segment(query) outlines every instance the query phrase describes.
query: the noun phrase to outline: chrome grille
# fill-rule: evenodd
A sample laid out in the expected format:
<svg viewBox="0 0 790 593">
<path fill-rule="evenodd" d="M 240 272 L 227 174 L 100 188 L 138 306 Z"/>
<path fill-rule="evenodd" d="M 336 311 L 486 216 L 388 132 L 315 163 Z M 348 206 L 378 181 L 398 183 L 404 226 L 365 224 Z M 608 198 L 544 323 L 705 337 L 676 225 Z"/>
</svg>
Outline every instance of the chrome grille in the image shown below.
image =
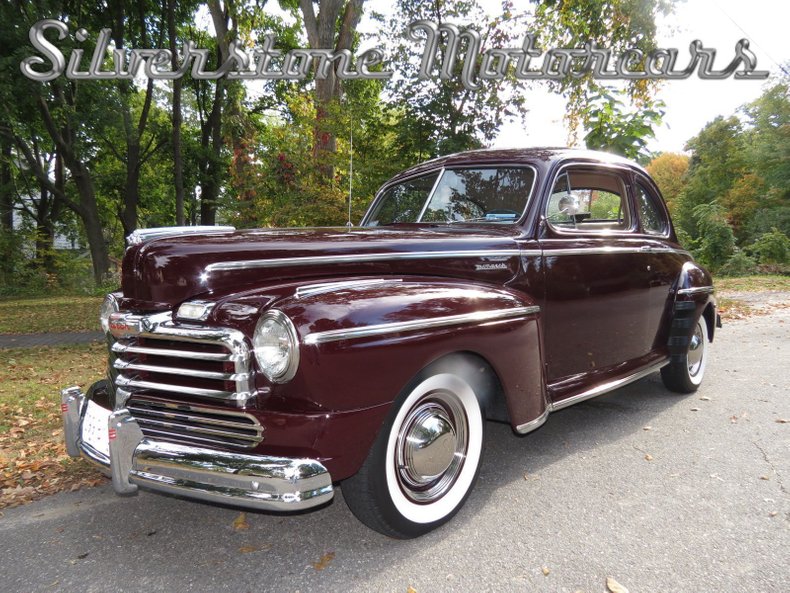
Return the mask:
<svg viewBox="0 0 790 593">
<path fill-rule="evenodd" d="M 227 329 L 210 329 L 177 325 L 171 322 L 158 324 L 149 331 L 135 335 L 121 338 L 111 345 L 114 382 L 118 387 L 133 394 L 142 393 L 156 395 L 179 394 L 185 396 L 231 401 L 242 404 L 252 397 L 249 347 L 239 331 Z"/>
<path fill-rule="evenodd" d="M 251 415 L 243 412 L 211 408 L 189 404 L 138 399 L 133 397 L 127 403 L 126 407 L 138 423 L 144 435 L 165 440 L 172 440 L 180 443 L 187 442 L 206 445 L 218 445 L 252 448 L 262 440 L 263 429 L 259 422 Z"/>
</svg>

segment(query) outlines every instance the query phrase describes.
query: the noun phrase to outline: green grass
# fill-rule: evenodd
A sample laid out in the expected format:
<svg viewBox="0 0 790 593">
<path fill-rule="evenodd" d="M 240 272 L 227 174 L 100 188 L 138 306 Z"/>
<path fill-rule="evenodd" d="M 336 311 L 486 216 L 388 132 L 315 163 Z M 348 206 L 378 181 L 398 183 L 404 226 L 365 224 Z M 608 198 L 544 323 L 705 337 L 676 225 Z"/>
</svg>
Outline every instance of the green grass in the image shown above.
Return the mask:
<svg viewBox="0 0 790 593">
<path fill-rule="evenodd" d="M 735 277 L 716 277 L 714 282 L 715 286 L 718 291 L 738 291 L 749 292 L 772 291 L 790 291 L 790 276 L 772 275 L 753 275 L 755 276 Z"/>
<path fill-rule="evenodd" d="M 83 460 L 70 458 L 65 452 L 60 411 L 60 388 L 77 384 L 85 390 L 94 381 L 104 376 L 106 371 L 106 346 L 98 344 L 68 346 L 0 350 L 0 507 L 21 504 L 51 493 L 99 483 L 104 479 Z"/>
<path fill-rule="evenodd" d="M 25 333 L 70 332 L 95 331 L 100 330 L 98 318 L 99 311 L 103 298 L 94 296 L 59 296 L 38 298 L 0 300 L 0 333 L 20 334 Z"/>
</svg>

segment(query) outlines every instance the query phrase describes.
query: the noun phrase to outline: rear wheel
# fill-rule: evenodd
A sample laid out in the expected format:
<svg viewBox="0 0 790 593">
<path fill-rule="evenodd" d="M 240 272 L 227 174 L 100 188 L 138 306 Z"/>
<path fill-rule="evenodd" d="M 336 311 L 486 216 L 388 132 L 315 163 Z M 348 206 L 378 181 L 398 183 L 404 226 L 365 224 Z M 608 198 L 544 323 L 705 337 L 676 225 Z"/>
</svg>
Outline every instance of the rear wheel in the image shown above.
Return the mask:
<svg viewBox="0 0 790 593">
<path fill-rule="evenodd" d="M 470 493 L 479 472 L 484 437 L 484 417 L 478 398 L 469 381 L 454 373 L 438 372 L 414 381 L 399 399 L 400 403 L 385 424 L 361 470 L 342 484 L 344 497 L 353 513 L 364 523 L 375 530 L 395 538 L 413 538 L 428 532 L 449 520 L 461 507 Z"/>
<path fill-rule="evenodd" d="M 707 324 L 704 316 L 700 316 L 690 339 L 688 349 L 682 359 L 672 362 L 661 369 L 662 379 L 666 387 L 673 391 L 681 393 L 690 393 L 696 391 L 700 385 L 704 376 L 707 360 L 708 335 Z"/>
</svg>

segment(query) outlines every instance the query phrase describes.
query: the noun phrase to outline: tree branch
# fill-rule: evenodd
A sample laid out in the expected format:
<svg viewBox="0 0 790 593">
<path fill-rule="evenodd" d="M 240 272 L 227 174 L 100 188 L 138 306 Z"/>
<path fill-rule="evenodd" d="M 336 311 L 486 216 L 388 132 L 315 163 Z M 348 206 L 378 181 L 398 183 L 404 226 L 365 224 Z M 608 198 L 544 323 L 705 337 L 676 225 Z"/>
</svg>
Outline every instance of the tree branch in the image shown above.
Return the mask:
<svg viewBox="0 0 790 593">
<path fill-rule="evenodd" d="M 317 19 L 313 7 L 312 0 L 299 0 L 299 5 L 302 12 L 309 43 L 310 47 L 314 49 L 319 48 L 320 44 Z"/>
<path fill-rule="evenodd" d="M 335 50 L 350 49 L 353 42 L 353 34 L 360 20 L 362 12 L 362 7 L 365 0 L 349 0 L 346 6 Z"/>
</svg>

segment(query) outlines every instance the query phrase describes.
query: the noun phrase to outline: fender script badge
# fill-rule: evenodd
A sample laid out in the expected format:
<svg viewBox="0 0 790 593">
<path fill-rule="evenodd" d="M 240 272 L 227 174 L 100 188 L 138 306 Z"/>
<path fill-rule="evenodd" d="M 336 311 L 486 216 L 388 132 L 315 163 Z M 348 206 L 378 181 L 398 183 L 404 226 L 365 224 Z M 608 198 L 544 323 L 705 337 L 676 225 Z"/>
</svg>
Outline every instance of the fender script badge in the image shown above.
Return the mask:
<svg viewBox="0 0 790 593">
<path fill-rule="evenodd" d="M 474 268 L 478 271 L 485 270 L 491 270 L 506 269 L 508 268 L 507 264 L 503 263 L 489 263 L 485 264 L 476 264 Z"/>
</svg>

